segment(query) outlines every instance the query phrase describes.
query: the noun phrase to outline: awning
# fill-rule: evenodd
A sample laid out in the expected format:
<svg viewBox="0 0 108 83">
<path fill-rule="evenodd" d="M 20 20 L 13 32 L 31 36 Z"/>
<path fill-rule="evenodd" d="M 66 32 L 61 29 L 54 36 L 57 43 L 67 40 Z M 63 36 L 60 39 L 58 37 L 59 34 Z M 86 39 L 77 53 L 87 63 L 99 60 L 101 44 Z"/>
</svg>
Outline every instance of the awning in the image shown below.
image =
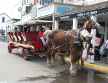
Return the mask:
<svg viewBox="0 0 108 83">
<path fill-rule="evenodd" d="M 15 22 L 14 25 L 18 26 L 19 25 L 23 25 L 21 21 L 17 21 L 19 22 Z"/>
<path fill-rule="evenodd" d="M 44 20 L 40 20 L 30 19 L 32 20 L 28 20 L 28 21 L 24 23 L 27 24 L 31 24 L 44 23 L 52 23 L 54 21 Z"/>
<path fill-rule="evenodd" d="M 34 19 L 30 19 L 25 21 L 20 20 L 20 21 L 13 24 L 17 26 L 20 25 L 27 25 L 28 23 L 28 25 L 32 24 L 43 23 L 52 23 L 54 21 L 44 20 L 38 20 Z"/>
</svg>

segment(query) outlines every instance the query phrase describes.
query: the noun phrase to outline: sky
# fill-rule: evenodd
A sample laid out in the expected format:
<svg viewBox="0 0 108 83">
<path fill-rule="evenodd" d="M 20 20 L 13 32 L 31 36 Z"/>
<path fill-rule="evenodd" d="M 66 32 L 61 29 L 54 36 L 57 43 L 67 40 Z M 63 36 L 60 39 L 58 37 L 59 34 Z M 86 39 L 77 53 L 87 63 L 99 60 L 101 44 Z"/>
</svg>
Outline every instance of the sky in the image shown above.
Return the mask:
<svg viewBox="0 0 108 83">
<path fill-rule="evenodd" d="M 20 12 L 18 12 L 18 6 L 19 8 L 21 3 L 19 2 L 22 0 L 0 0 L 0 14 L 3 13 L 5 13 L 12 18 L 20 18 Z"/>
</svg>

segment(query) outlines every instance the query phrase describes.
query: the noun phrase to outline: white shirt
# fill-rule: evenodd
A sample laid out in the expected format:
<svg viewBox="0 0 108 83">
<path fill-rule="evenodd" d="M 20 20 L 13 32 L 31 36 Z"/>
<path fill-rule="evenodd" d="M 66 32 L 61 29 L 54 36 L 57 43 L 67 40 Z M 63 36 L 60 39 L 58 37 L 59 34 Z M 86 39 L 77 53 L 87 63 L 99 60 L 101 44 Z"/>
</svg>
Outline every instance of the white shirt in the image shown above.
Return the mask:
<svg viewBox="0 0 108 83">
<path fill-rule="evenodd" d="M 96 29 L 92 29 L 90 34 L 85 28 L 84 30 L 83 30 L 80 32 L 81 36 L 86 37 L 92 37 L 91 42 L 91 43 L 93 46 L 94 48 L 96 44 L 95 40 L 96 36 Z"/>
<path fill-rule="evenodd" d="M 52 30 L 47 30 L 44 32 L 44 36 L 48 39 L 48 35 L 52 33 Z"/>
</svg>

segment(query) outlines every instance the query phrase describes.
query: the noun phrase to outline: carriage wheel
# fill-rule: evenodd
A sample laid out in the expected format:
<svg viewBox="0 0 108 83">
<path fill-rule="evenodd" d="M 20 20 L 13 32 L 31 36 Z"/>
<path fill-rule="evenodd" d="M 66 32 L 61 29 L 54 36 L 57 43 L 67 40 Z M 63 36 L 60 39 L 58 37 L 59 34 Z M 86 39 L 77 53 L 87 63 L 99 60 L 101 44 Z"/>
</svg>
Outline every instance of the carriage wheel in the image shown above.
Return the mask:
<svg viewBox="0 0 108 83">
<path fill-rule="evenodd" d="M 22 56 L 24 59 L 25 60 L 29 60 L 31 59 L 27 56 L 28 54 L 28 50 L 23 48 Z"/>
<path fill-rule="evenodd" d="M 8 46 L 8 52 L 11 53 L 12 53 L 12 49 Z"/>
<path fill-rule="evenodd" d="M 27 56 L 23 56 L 24 60 L 29 60 L 31 59 Z"/>
</svg>

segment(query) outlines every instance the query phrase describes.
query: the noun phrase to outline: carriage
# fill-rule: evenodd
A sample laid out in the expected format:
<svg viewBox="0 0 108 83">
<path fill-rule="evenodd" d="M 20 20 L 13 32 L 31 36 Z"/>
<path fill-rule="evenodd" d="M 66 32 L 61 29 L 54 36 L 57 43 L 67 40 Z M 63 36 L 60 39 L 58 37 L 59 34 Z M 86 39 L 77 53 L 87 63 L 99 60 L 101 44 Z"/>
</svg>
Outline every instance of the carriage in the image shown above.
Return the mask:
<svg viewBox="0 0 108 83">
<path fill-rule="evenodd" d="M 42 28 L 42 25 L 38 25 L 38 26 L 33 24 L 29 25 L 31 24 L 27 25 L 17 25 L 14 29 L 14 31 L 10 30 L 12 31 L 8 32 L 8 52 L 11 53 L 12 53 L 14 49 L 19 49 L 20 51 L 20 53 L 17 53 L 25 59 L 27 60 L 30 58 L 28 57 L 36 56 L 38 55 L 42 57 L 44 52 L 45 52 L 45 48 L 42 42 L 41 37 L 43 37 L 43 34 L 44 32 Z"/>
</svg>

